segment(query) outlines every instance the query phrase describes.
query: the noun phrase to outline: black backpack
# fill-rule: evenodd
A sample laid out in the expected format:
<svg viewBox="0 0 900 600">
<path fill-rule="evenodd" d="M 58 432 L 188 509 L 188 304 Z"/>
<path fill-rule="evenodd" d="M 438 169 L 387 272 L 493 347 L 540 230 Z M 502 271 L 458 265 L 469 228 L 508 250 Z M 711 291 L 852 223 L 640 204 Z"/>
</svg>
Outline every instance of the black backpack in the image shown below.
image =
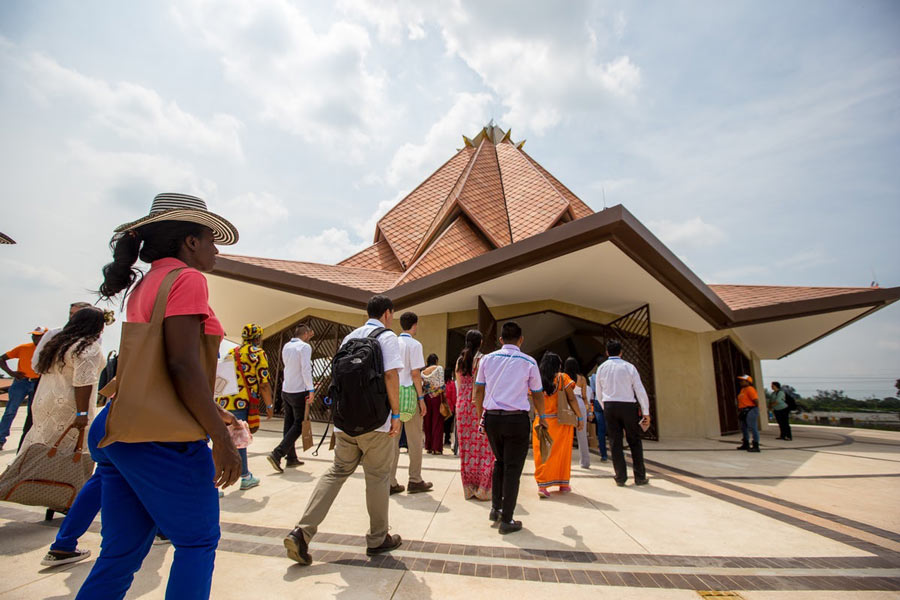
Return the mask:
<svg viewBox="0 0 900 600">
<path fill-rule="evenodd" d="M 332 402 L 333 420 L 335 425 L 345 433 L 353 437 L 370 432 L 384 425 L 390 412 L 390 406 L 385 384 L 382 354 L 377 337 L 388 330 L 382 327 L 374 330 L 367 337 L 350 339 L 341 347 L 332 360 L 331 367 L 332 380 L 329 391 Z"/>
<path fill-rule="evenodd" d="M 798 410 L 797 400 L 801 399 L 799 395 L 793 387 L 786 385 L 781 388 L 785 395 L 785 401 L 790 412 L 793 412 Z"/>
<path fill-rule="evenodd" d="M 106 365 L 100 375 L 98 385 L 98 390 L 102 389 L 116 376 L 118 355 L 116 351 L 111 351 L 108 355 Z"/>
</svg>

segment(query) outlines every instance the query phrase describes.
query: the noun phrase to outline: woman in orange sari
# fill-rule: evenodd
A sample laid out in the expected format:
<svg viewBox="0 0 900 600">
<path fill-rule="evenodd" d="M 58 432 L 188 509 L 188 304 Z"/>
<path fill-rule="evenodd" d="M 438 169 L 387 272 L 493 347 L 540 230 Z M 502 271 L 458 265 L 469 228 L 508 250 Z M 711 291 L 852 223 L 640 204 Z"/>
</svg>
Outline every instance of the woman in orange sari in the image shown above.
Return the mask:
<svg viewBox="0 0 900 600">
<path fill-rule="evenodd" d="M 571 492 L 570 482 L 571 460 L 574 430 L 584 428 L 583 417 L 573 391 L 575 383 L 569 376 L 562 372 L 562 361 L 557 354 L 546 351 L 539 366 L 544 390 L 544 416 L 549 434 L 553 441 L 550 455 L 542 458 L 538 434 L 533 431 L 533 449 L 535 464 L 535 477 L 538 487 L 539 498 L 550 498 L 550 493 L 547 488 L 551 486 L 558 486 L 560 492 Z M 561 403 L 566 403 L 576 415 L 577 426 L 559 424 L 558 414 Z M 535 415 L 534 429 L 538 426 L 540 415 Z"/>
</svg>

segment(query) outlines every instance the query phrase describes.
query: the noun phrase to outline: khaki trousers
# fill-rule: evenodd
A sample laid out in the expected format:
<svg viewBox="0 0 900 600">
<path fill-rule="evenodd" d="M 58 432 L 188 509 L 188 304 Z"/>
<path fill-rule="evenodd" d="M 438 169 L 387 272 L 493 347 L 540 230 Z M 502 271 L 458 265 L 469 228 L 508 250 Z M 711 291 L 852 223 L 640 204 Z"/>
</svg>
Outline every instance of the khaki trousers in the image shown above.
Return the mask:
<svg viewBox="0 0 900 600">
<path fill-rule="evenodd" d="M 386 433 L 374 431 L 354 437 L 337 431 L 333 465 L 318 481 L 299 524 L 307 543 L 312 539 L 321 523 L 325 518 L 337 495 L 347 478 L 354 473 L 358 465 L 362 463 L 365 479 L 367 508 L 370 520 L 370 526 L 367 536 L 367 547 L 379 547 L 387 537 L 389 526 L 389 493 L 392 459 L 398 443 Z"/>
<path fill-rule="evenodd" d="M 422 466 L 422 458 L 424 442 L 423 429 L 423 418 L 417 403 L 416 412 L 410 420 L 402 425 L 405 429 L 408 448 L 409 466 L 409 473 L 408 482 L 419 483 L 423 481 L 421 474 Z M 399 434 L 394 441 L 394 450 L 391 485 L 398 486 L 397 471 L 400 453 L 399 442 Z"/>
</svg>

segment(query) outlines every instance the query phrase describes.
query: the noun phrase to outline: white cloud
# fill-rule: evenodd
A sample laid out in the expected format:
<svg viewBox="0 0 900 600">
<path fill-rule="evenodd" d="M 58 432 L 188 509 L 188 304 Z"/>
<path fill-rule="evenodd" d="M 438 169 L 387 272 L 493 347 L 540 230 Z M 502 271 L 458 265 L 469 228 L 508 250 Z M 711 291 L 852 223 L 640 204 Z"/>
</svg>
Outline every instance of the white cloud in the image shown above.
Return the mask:
<svg viewBox="0 0 900 600">
<path fill-rule="evenodd" d="M 648 222 L 648 227 L 664 242 L 668 245 L 684 247 L 699 247 L 712 246 L 720 243 L 725 240 L 726 236 L 725 232 L 717 226 L 704 221 L 701 217 L 697 216 L 683 221 L 677 221 L 661 220 Z"/>
<path fill-rule="evenodd" d="M 354 254 L 368 246 L 369 242 L 354 242 L 346 229 L 329 228 L 317 235 L 310 236 L 300 235 L 289 241 L 285 247 L 287 254 L 285 258 L 307 262 L 314 262 L 328 264 L 333 264 Z"/>
<path fill-rule="evenodd" d="M 0 258 L 0 272 L 4 272 L 5 286 L 23 285 L 29 288 L 38 288 L 54 290 L 63 289 L 71 284 L 71 280 L 63 273 L 51 267 L 31 264 L 5 258 Z"/>
<path fill-rule="evenodd" d="M 298 6 L 283 0 L 214 2 L 207 0 L 193 0 L 180 3 L 172 10 L 177 22 L 190 34 L 198 34 L 202 41 L 219 53 L 226 78 L 259 105 L 261 118 L 312 143 L 320 143 L 360 159 L 359 145 L 368 143 L 388 124 L 391 111 L 385 99 L 385 74 L 371 70 L 366 61 L 370 46 L 370 38 L 365 28 L 345 21 L 333 22 L 322 30 L 317 30 Z"/>
<path fill-rule="evenodd" d="M 400 45 L 406 38 L 413 41 L 426 38 L 425 26 L 427 6 L 422 3 L 399 0 L 387 3 L 376 3 L 365 0 L 341 0 L 336 4 L 346 18 L 358 18 L 375 26 L 379 41 L 394 45 Z"/>
<path fill-rule="evenodd" d="M 282 199 L 268 192 L 249 192 L 235 197 L 224 203 L 223 213 L 221 214 L 244 229 L 257 230 L 269 228 L 289 216 L 290 212 Z"/>
<path fill-rule="evenodd" d="M 22 71 L 24 84 L 40 102 L 49 106 L 63 103 L 70 108 L 83 104 L 89 112 L 89 121 L 111 130 L 119 136 L 132 142 L 174 145 L 197 153 L 223 155 L 236 159 L 243 159 L 239 133 L 244 125 L 232 115 L 217 113 L 207 122 L 181 109 L 176 102 L 164 100 L 156 91 L 130 82 L 112 83 L 85 75 L 76 70 L 64 67 L 51 57 L 37 53 L 23 55 L 16 52 L 15 46 L 5 45 L 0 51 L 0 65 Z"/>
<path fill-rule="evenodd" d="M 399 183 L 407 193 L 426 176 L 432 172 L 451 156 L 452 149 L 462 145 L 462 132 L 470 134 L 481 129 L 484 125 L 484 115 L 491 100 L 490 94 L 461 93 L 456 96 L 453 106 L 431 126 L 421 144 L 403 143 L 394 154 L 387 172 L 387 182 L 396 187 Z"/>
</svg>

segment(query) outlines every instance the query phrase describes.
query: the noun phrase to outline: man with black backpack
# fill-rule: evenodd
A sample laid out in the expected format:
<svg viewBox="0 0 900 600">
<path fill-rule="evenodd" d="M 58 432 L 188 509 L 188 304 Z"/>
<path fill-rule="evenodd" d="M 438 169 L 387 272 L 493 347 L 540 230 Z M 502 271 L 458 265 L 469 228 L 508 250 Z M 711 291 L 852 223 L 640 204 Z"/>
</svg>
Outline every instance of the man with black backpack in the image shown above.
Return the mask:
<svg viewBox="0 0 900 600">
<path fill-rule="evenodd" d="M 367 555 L 371 556 L 393 550 L 401 545 L 401 536 L 389 534 L 389 492 L 396 441 L 392 439 L 399 434 L 399 369 L 403 367 L 397 336 L 389 329 L 393 320 L 393 302 L 385 296 L 376 295 L 367 304 L 368 322 L 345 337 L 332 362 L 332 383 L 329 393 L 332 401 L 335 436 L 334 463 L 320 479 L 298 524 L 283 540 L 288 556 L 303 566 L 311 563 L 308 545 L 328 512 L 343 484 L 361 462 L 365 474 L 366 502 L 371 524 L 367 536 Z"/>
</svg>

